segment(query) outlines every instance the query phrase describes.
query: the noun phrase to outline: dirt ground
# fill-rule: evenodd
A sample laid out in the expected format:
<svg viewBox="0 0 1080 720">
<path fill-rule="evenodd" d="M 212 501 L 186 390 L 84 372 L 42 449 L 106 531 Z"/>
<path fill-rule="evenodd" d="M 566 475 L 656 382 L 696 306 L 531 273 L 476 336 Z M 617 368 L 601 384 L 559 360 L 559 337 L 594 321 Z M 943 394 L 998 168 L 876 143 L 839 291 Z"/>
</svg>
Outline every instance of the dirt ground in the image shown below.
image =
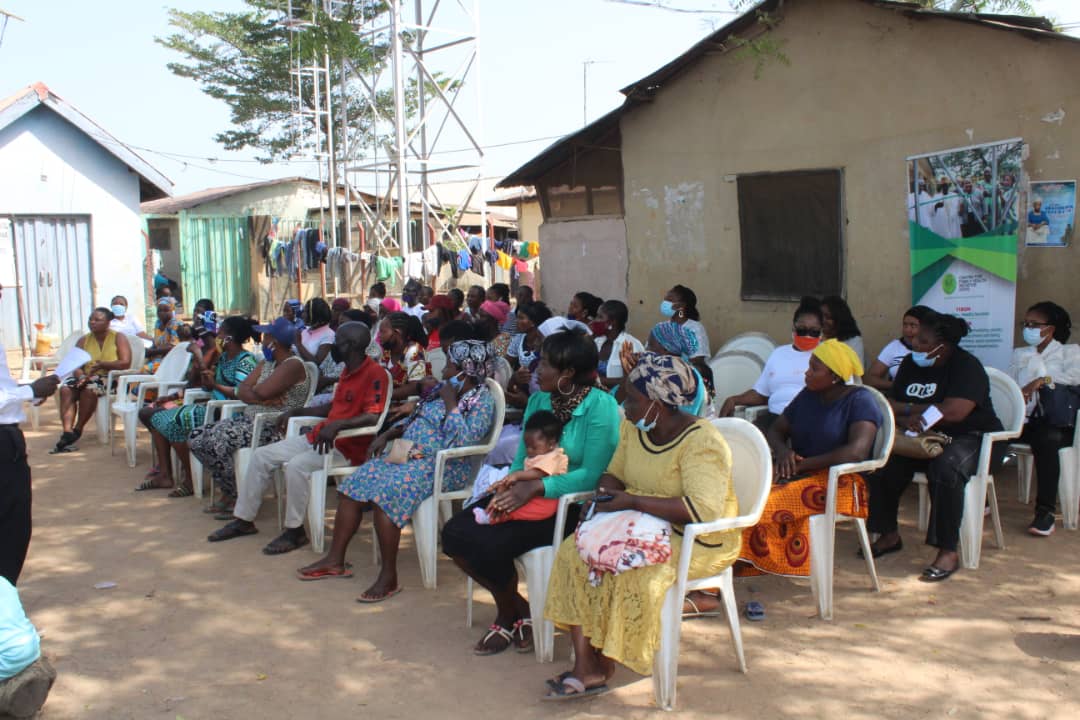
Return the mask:
<svg viewBox="0 0 1080 720">
<path fill-rule="evenodd" d="M 34 537 L 19 588 L 27 612 L 44 636 L 41 647 L 60 673 L 42 718 L 117 719 L 291 718 L 538 717 L 643 718 L 661 715 L 653 704 L 651 680 L 620 669 L 614 693 L 571 703 L 540 703 L 544 680 L 567 666 L 567 638 L 557 637 L 555 665 L 538 666 L 532 653 L 476 658 L 469 650 L 493 615 L 491 603 L 477 594 L 477 627 L 464 627 L 464 579 L 447 559 L 440 559 L 438 591 L 423 590 L 411 535 L 405 534 L 399 566 L 405 592 L 381 605 L 358 605 L 353 599 L 374 577 L 370 533 L 365 525 L 349 550 L 357 578 L 300 584 L 291 572 L 315 557 L 310 548 L 270 559 L 259 551 L 276 531 L 275 504 L 268 498 L 258 519 L 261 534 L 210 546 L 204 537 L 221 524 L 202 512 L 198 499 L 167 499 L 162 492 L 132 492 L 150 464 L 147 438 L 140 433 L 139 467 L 132 469 L 95 440 L 92 422 L 78 452 L 54 457 L 46 453 L 60 430 L 50 402 L 40 432 L 28 432 L 34 476 Z M 1016 503 L 1016 481 L 1008 470 L 998 480 L 1008 550 L 996 550 L 987 531 L 981 567 L 936 586 L 917 582 L 917 573 L 932 556 L 914 526 L 914 488 L 904 506 L 905 551 L 880 560 L 881 594 L 871 592 L 850 530 L 839 531 L 835 621 L 816 620 L 808 585 L 774 577 L 736 581 L 737 600 L 759 599 L 768 609 L 764 623 L 742 622 L 749 673 L 738 674 L 724 619 L 695 620 L 684 625 L 677 709 L 687 717 L 778 718 L 1074 718 L 1080 697 L 1080 533 L 1059 530 L 1046 540 L 1024 534 L 1031 510 Z M 116 582 L 114 589 L 94 589 L 99 582 Z"/>
</svg>

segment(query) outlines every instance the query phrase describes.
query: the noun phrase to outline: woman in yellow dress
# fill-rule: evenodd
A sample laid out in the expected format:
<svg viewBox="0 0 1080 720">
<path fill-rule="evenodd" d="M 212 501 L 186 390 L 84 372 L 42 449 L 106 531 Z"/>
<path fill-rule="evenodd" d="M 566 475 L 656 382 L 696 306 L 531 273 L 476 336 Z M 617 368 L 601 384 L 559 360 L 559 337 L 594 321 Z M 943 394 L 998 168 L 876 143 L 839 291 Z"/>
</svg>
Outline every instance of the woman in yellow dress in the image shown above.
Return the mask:
<svg viewBox="0 0 1080 720">
<path fill-rule="evenodd" d="M 550 579 L 545 616 L 560 626 L 569 627 L 576 655 L 573 669 L 548 681 L 550 700 L 604 693 L 617 662 L 640 674 L 649 674 L 660 637 L 660 616 L 665 594 L 674 583 L 681 549 L 681 534 L 684 524 L 737 516 L 738 507 L 731 476 L 731 453 L 724 439 L 710 422 L 681 412 L 679 407 L 689 404 L 696 395 L 697 381 L 690 364 L 677 357 L 643 352 L 626 382 L 625 421 L 621 424 L 619 445 L 605 473 L 599 480 L 598 497 L 612 499 L 594 504 L 597 512 L 635 510 L 671 522 L 671 556 L 667 561 L 605 575 L 596 587 L 589 583 L 590 568 L 581 558 L 573 536 L 559 548 Z M 739 531 L 726 531 L 698 537 L 690 567 L 690 578 L 720 573 L 737 559 L 740 548 Z"/>
</svg>

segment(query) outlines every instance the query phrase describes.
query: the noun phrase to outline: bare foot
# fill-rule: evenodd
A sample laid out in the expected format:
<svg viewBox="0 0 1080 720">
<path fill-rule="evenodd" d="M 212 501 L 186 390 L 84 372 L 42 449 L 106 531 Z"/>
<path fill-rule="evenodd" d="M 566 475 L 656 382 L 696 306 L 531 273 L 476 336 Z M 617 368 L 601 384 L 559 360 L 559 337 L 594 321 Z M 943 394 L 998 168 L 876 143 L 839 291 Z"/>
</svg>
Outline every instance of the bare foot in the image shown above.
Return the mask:
<svg viewBox="0 0 1080 720">
<path fill-rule="evenodd" d="M 346 568 L 347 564 L 343 562 L 338 562 L 334 560 L 329 556 L 325 556 L 312 563 L 298 569 L 298 573 L 305 574 L 310 573 L 313 571 L 326 569 L 343 570 Z"/>
<path fill-rule="evenodd" d="M 396 576 L 385 576 L 381 573 L 372 585 L 360 595 L 358 599 L 362 602 L 367 602 L 378 601 L 387 598 L 400 591 Z"/>
<path fill-rule="evenodd" d="M 693 591 L 684 599 L 683 608 L 683 615 L 695 615 L 715 612 L 719 610 L 720 606 L 719 598 L 712 594 L 701 591 Z"/>
</svg>

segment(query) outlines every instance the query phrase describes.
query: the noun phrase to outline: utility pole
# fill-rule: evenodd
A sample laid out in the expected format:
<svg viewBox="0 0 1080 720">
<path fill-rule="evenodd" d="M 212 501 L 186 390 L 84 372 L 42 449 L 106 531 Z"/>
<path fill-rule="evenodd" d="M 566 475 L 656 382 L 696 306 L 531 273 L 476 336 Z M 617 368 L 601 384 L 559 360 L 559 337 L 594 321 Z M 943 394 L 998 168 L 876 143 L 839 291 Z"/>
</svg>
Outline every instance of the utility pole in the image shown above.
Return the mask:
<svg viewBox="0 0 1080 720">
<path fill-rule="evenodd" d="M 587 102 L 588 96 L 588 72 L 589 66 L 597 64 L 606 64 L 610 62 L 605 60 L 595 60 L 587 59 L 582 62 L 583 68 L 583 126 L 588 124 Z"/>
<path fill-rule="evenodd" d="M 24 19 L 0 8 L 0 45 L 1 47 L 9 19 L 13 19 L 21 22 L 25 22 Z"/>
</svg>

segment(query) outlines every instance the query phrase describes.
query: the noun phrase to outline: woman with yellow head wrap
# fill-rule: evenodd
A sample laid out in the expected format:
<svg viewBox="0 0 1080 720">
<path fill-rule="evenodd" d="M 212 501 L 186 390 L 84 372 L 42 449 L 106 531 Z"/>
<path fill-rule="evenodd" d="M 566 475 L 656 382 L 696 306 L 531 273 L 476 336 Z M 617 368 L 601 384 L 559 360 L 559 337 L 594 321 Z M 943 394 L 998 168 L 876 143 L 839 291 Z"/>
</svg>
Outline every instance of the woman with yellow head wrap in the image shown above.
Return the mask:
<svg viewBox="0 0 1080 720">
<path fill-rule="evenodd" d="M 812 357 L 816 358 L 845 383 L 851 382 L 852 377 L 861 377 L 864 373 L 862 364 L 854 350 L 844 343 L 835 339 L 829 339 L 820 343 L 812 352 Z"/>
</svg>

